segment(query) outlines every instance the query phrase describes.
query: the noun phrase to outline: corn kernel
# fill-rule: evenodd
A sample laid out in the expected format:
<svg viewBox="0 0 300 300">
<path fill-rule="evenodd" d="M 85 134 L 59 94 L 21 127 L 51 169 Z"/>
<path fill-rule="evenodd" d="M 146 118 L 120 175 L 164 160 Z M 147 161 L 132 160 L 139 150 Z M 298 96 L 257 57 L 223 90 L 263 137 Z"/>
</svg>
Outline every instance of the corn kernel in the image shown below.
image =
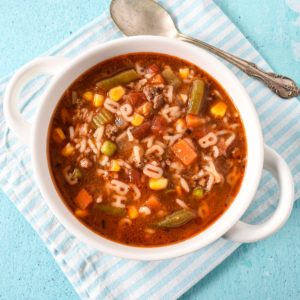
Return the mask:
<svg viewBox="0 0 300 300">
<path fill-rule="evenodd" d="M 78 209 L 75 211 L 75 215 L 80 218 L 84 218 L 84 217 L 88 216 L 88 210 L 84 210 Z"/>
<path fill-rule="evenodd" d="M 109 96 L 112 100 L 117 101 L 118 101 L 122 98 L 125 93 L 125 89 L 121 86 L 116 86 L 118 87 L 115 87 L 109 90 Z"/>
<path fill-rule="evenodd" d="M 144 105 L 143 103 L 142 109 L 142 113 L 144 116 L 148 116 L 152 110 L 152 105 L 151 103 L 147 101 Z"/>
<path fill-rule="evenodd" d="M 69 142 L 62 150 L 62 155 L 67 157 L 73 154 L 73 153 L 75 149 Z"/>
<path fill-rule="evenodd" d="M 53 132 L 53 139 L 57 142 L 59 143 L 66 139 L 66 137 L 62 129 L 60 128 L 55 128 Z"/>
<path fill-rule="evenodd" d="M 213 106 L 212 106 L 210 110 L 211 114 L 215 116 L 216 117 L 224 117 L 225 113 L 226 113 L 227 107 L 226 103 L 222 102 L 219 102 L 217 103 Z"/>
<path fill-rule="evenodd" d="M 104 96 L 100 94 L 95 94 L 93 100 L 93 105 L 96 107 L 101 107 L 103 105 L 104 101 Z"/>
<path fill-rule="evenodd" d="M 134 126 L 139 126 L 143 123 L 144 119 L 145 118 L 141 115 L 137 113 L 134 113 L 131 123 Z"/>
<path fill-rule="evenodd" d="M 139 214 L 137 209 L 136 206 L 132 205 L 131 205 L 127 207 L 128 211 L 128 215 L 130 219 L 135 219 L 137 218 Z"/>
<path fill-rule="evenodd" d="M 189 73 L 189 68 L 180 68 L 179 70 L 179 74 L 182 79 L 186 79 L 188 77 Z"/>
<path fill-rule="evenodd" d="M 94 95 L 92 91 L 85 91 L 87 92 L 83 93 L 82 97 L 87 101 L 92 101 L 94 97 Z"/>
<path fill-rule="evenodd" d="M 117 160 L 111 160 L 110 170 L 113 171 L 117 172 L 120 171 L 121 168 Z"/>
<path fill-rule="evenodd" d="M 150 178 L 149 183 L 149 185 L 150 189 L 155 190 L 161 190 L 166 188 L 168 184 L 168 179 L 167 179 L 163 177 L 159 178 Z"/>
</svg>

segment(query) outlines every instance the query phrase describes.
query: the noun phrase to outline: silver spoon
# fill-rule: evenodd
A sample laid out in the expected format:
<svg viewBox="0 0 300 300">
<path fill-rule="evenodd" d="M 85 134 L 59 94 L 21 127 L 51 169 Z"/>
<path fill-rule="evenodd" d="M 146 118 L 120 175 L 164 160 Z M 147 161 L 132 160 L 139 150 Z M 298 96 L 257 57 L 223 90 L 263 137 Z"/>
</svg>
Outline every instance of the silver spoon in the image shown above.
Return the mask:
<svg viewBox="0 0 300 300">
<path fill-rule="evenodd" d="M 183 41 L 189 42 L 205 49 L 221 57 L 234 65 L 250 76 L 258 78 L 275 93 L 282 98 L 287 99 L 295 97 L 300 95 L 300 90 L 292 79 L 278 74 L 263 71 L 254 64 L 201 41 L 185 35 L 180 32 L 177 28 L 168 12 L 161 6 L 152 0 L 112 0 L 110 8 L 111 17 L 119 28 L 124 34 L 129 36 L 134 35 L 156 35 L 177 38 Z"/>
</svg>

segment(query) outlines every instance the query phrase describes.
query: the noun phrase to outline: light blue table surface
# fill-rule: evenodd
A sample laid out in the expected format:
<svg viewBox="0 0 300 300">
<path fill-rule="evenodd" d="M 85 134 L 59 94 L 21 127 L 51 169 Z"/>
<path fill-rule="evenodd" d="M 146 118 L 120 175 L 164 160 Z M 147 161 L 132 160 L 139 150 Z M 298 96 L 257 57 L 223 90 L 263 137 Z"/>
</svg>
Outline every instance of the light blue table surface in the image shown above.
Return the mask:
<svg viewBox="0 0 300 300">
<path fill-rule="evenodd" d="M 297 202 L 290 219 L 284 228 L 274 236 L 258 243 L 243 245 L 229 258 L 183 296 L 183 299 L 300 299 L 300 206 Z M 0 0 L 0 76 L 6 75 L 58 43 L 98 15 L 102 11 L 108 8 L 109 0 Z M 77 295 L 38 236 L 24 219 L 5 195 L 0 192 L 0 299 L 78 299 Z M 238 0 L 216 0 L 216 2 L 241 30 L 273 67 L 277 71 L 293 77 L 300 85 L 300 0 L 254 0 L 250 1 Z"/>
</svg>

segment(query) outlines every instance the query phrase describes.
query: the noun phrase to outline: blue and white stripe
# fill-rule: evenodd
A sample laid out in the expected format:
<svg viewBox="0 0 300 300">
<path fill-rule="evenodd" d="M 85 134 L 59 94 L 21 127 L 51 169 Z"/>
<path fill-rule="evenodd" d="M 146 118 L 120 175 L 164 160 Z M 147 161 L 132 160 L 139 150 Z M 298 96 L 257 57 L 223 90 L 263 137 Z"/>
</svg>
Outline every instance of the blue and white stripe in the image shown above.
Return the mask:
<svg viewBox="0 0 300 300">
<path fill-rule="evenodd" d="M 29 149 L 22 145 L 8 129 L 3 117 L 2 105 L 0 111 L 0 183 L 3 190 L 40 235 L 59 265 L 82 299 L 174 299 L 180 296 L 233 252 L 240 245 L 223 239 L 219 240 L 202 250 L 180 258 L 155 262 L 139 262 L 121 259 L 100 253 L 80 242 L 68 233 L 48 209 L 33 180 Z M 296 197 L 300 197 L 300 107 L 297 100 L 281 101 L 258 81 L 253 80 L 231 65 L 227 64 L 240 79 L 251 97 L 258 111 L 264 132 L 265 142 L 279 152 L 287 161 L 293 173 L 296 187 Z M 255 62 L 260 66 L 270 70 L 269 66 L 247 40 L 215 4 L 212 0 L 192 0 L 188 1 L 172 0 L 164 0 L 160 1 L 176 18 L 180 29 L 184 32 L 244 58 Z M 107 13 L 105 13 L 44 55 L 62 55 L 73 57 L 99 43 L 120 37 L 121 34 L 113 24 Z M 246 221 L 258 222 L 264 219 L 273 211 L 276 201 L 276 185 L 271 176 L 264 174 L 255 201 L 245 216 Z M 38 98 L 47 84 L 49 78 L 39 77 L 23 91 L 23 113 L 29 120 L 33 117 Z M 0 101 L 2 102 L 5 88 L 11 76 L 0 80 Z"/>
</svg>

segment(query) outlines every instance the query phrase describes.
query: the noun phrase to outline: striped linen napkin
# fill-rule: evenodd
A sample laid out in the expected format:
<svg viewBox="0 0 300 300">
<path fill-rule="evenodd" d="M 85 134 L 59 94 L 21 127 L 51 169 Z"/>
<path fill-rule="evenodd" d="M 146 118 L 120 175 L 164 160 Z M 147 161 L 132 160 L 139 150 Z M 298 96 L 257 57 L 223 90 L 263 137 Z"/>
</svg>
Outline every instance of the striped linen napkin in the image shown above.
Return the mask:
<svg viewBox="0 0 300 300">
<path fill-rule="evenodd" d="M 47 206 L 33 180 L 29 149 L 18 141 L 8 128 L 4 120 L 1 104 L 0 113 L 0 186 L 38 233 L 77 292 L 81 299 L 174 299 L 179 297 L 231 254 L 240 245 L 221 238 L 204 249 L 183 257 L 163 261 L 149 262 L 139 262 L 122 259 L 101 253 L 82 243 L 71 235 L 57 220 Z M 300 197 L 300 106 L 297 100 L 282 101 L 257 81 L 253 80 L 231 65 L 227 65 L 239 78 L 255 104 L 264 130 L 265 142 L 278 151 L 287 161 L 293 173 L 296 186 L 296 197 Z M 179 28 L 184 32 L 253 62 L 266 69 L 271 69 L 259 54 L 212 0 L 162 0 L 161 2 L 177 20 Z M 114 25 L 106 12 L 68 39 L 46 53 L 46 55 L 64 55 L 68 57 L 74 57 L 96 44 L 123 36 Z M 277 194 L 276 183 L 268 174 L 264 174 L 254 203 L 249 209 L 245 217 L 247 221 L 257 222 L 267 217 L 273 212 Z M 24 115 L 31 121 L 40 96 L 50 79 L 45 77 L 39 77 L 24 89 L 22 97 L 22 107 Z M 0 101 L 3 102 L 3 95 L 10 76 L 0 81 Z"/>
</svg>

